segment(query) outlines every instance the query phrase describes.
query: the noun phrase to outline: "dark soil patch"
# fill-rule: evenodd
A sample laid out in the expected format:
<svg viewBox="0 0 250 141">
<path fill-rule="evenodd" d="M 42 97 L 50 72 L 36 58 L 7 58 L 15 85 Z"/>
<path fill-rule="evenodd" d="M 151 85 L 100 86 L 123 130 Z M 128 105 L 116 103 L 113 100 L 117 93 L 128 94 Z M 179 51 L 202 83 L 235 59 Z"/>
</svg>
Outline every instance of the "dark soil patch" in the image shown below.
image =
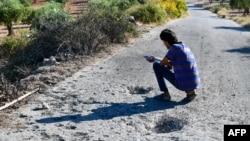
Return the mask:
<svg viewBox="0 0 250 141">
<path fill-rule="evenodd" d="M 156 133 L 167 133 L 181 130 L 184 126 L 185 125 L 187 124 L 187 120 L 186 122 L 185 120 L 172 117 L 168 117 L 166 116 L 165 118 L 165 116 L 159 120 L 156 124 L 155 129 Z"/>
</svg>

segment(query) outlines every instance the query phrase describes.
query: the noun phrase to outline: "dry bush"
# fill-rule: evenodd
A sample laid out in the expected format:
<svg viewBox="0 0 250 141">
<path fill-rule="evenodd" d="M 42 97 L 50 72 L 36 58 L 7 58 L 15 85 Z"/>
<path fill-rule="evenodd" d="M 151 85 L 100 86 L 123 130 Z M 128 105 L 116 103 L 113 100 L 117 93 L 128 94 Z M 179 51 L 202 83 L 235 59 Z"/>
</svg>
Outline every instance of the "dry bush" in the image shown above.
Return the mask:
<svg viewBox="0 0 250 141">
<path fill-rule="evenodd" d="M 105 14 L 101 15 L 96 12 L 95 13 L 96 9 L 90 11 L 81 17 L 73 21 L 65 22 L 57 22 L 57 25 L 50 22 L 43 21 L 43 30 L 39 31 L 33 35 L 33 40 L 21 53 L 17 55 L 18 59 L 14 59 L 15 61 L 19 59 L 18 64 L 22 64 L 25 62 L 26 65 L 38 64 L 40 62 L 45 58 L 49 58 L 51 56 L 56 56 L 58 60 L 65 60 L 76 55 L 89 55 L 106 49 L 105 48 L 112 42 L 118 43 L 123 42 L 126 37 L 126 32 L 134 32 L 136 31 L 132 24 L 127 21 L 123 18 L 116 18 L 113 16 Z"/>
<path fill-rule="evenodd" d="M 0 75 L 0 106 L 2 106 L 7 102 L 11 101 L 13 99 L 17 98 L 18 93 L 17 86 L 12 84 L 7 81 L 2 73 Z"/>
<path fill-rule="evenodd" d="M 90 55 L 90 54 L 98 52 L 106 47 L 110 44 L 110 40 L 109 39 L 101 30 L 101 25 L 102 23 L 94 13 L 88 13 L 76 21 L 72 23 L 68 30 L 69 31 L 66 35 L 67 41 L 63 44 L 60 45 L 62 46 L 58 49 L 61 51 L 67 49 L 71 49 L 74 53 L 84 55 Z"/>
<path fill-rule="evenodd" d="M 159 6 L 154 3 L 149 3 L 145 5 L 141 5 L 137 7 L 134 7 L 128 10 L 129 13 L 135 17 L 135 19 L 145 24 L 153 23 L 157 23 L 159 24 L 164 22 L 168 17 L 167 13 L 166 12 L 163 8 Z"/>
<path fill-rule="evenodd" d="M 6 78 L 7 79 L 3 78 L 1 83 L 1 100 L 6 101 L 13 99 L 15 99 L 17 95 L 17 91 L 22 91 L 29 88 L 33 88 L 30 86 L 31 82 L 33 86 L 41 85 L 39 83 L 31 80 L 27 80 L 28 82 L 23 83 L 25 78 L 31 75 L 36 75 L 36 70 L 43 65 L 43 60 L 52 56 L 54 56 L 58 62 L 73 60 L 77 59 L 80 56 L 90 56 L 102 51 L 106 51 L 111 43 L 120 43 L 126 41 L 128 32 L 134 34 L 136 31 L 135 27 L 125 18 L 121 16 L 111 15 L 98 12 L 96 8 L 94 10 L 87 12 L 83 16 L 76 19 L 74 21 L 70 20 L 66 20 L 58 15 L 54 17 L 57 22 L 51 22 L 46 20 L 42 20 L 41 28 L 31 35 L 30 41 L 27 46 L 19 50 L 8 59 L 8 64 L 1 69 L 1 71 Z M 54 83 L 45 76 L 46 80 L 38 80 L 43 81 L 50 83 Z M 12 85 L 17 81 L 17 85 Z M 55 79 L 55 81 L 61 81 L 56 79 Z"/>
</svg>

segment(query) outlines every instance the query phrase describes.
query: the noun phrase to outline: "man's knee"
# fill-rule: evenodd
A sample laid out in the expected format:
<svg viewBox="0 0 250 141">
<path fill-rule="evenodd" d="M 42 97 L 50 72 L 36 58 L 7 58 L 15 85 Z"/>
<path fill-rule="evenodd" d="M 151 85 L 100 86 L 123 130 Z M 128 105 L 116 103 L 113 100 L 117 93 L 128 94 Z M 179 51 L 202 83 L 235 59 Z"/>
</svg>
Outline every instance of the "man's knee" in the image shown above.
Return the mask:
<svg viewBox="0 0 250 141">
<path fill-rule="evenodd" d="M 155 62 L 154 64 L 153 62 L 153 68 L 154 70 L 158 70 L 161 66 L 160 67 L 160 63 Z"/>
</svg>

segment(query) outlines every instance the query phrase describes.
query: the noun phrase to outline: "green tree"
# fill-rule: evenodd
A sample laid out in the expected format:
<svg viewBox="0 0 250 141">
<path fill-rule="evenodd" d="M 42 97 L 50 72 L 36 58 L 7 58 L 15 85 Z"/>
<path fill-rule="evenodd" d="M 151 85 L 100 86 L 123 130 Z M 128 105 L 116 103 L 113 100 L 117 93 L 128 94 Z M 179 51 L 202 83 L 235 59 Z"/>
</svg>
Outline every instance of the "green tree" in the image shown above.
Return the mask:
<svg viewBox="0 0 250 141">
<path fill-rule="evenodd" d="M 64 5 L 60 3 L 52 1 L 51 1 L 40 7 L 34 10 L 34 11 L 32 14 L 32 28 L 38 30 L 44 30 L 49 26 L 55 25 L 53 26 L 55 26 L 67 21 L 69 21 L 71 18 L 70 14 L 66 11 L 64 9 Z"/>
<path fill-rule="evenodd" d="M 245 15 L 249 14 L 250 4 L 250 0 L 230 0 L 230 7 L 234 9 L 244 9 L 243 15 Z"/>
<path fill-rule="evenodd" d="M 13 24 L 14 23 L 16 23 L 27 17 L 31 13 L 28 11 L 30 11 L 28 7 L 25 7 L 25 6 L 21 4 L 19 0 L 2 0 L 2 2 L 0 2 L 0 22 L 4 23 L 7 27 L 8 32 L 8 36 L 13 35 L 14 35 Z"/>
</svg>

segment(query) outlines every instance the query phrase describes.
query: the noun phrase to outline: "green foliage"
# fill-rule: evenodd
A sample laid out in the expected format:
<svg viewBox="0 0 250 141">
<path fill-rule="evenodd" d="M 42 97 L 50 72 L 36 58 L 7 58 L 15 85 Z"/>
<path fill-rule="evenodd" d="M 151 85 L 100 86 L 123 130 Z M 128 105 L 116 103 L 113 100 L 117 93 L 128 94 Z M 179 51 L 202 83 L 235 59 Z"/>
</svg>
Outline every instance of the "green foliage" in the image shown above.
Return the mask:
<svg viewBox="0 0 250 141">
<path fill-rule="evenodd" d="M 140 3 L 136 0 L 111 0 L 107 1 L 99 0 L 90 0 L 91 1 L 89 2 L 92 6 L 93 4 L 103 9 L 112 9 L 125 10 L 134 5 Z"/>
<path fill-rule="evenodd" d="M 22 49 L 27 45 L 28 41 L 27 39 L 20 37 L 7 37 L 5 38 L 4 38 L 0 45 L 0 48 L 1 58 L 8 58 L 12 56 L 17 52 Z"/>
<path fill-rule="evenodd" d="M 66 0 L 50 0 L 50 2 L 54 2 L 53 1 L 58 3 L 62 3 L 63 5 L 68 1 Z"/>
<path fill-rule="evenodd" d="M 222 5 L 216 5 L 212 7 L 211 6 L 210 11 L 214 13 L 217 13 L 223 8 L 225 7 Z"/>
<path fill-rule="evenodd" d="M 124 42 L 125 37 L 126 33 L 131 33 L 136 36 L 136 33 L 134 25 L 127 20 L 126 15 L 125 15 L 121 13 L 114 13 L 106 11 L 103 11 L 99 16 L 97 12 L 96 21 L 97 22 L 92 24 L 97 24 L 99 23 L 101 27 L 100 26 L 100 31 L 106 35 L 112 43 L 119 43 Z"/>
<path fill-rule="evenodd" d="M 137 1 L 141 4 L 146 4 L 147 0 L 139 0 Z"/>
<path fill-rule="evenodd" d="M 144 23 L 149 23 L 154 22 L 160 23 L 166 19 L 168 11 L 163 6 L 158 4 L 158 1 L 140 0 L 112 0 L 108 1 L 98 0 L 91 0 L 90 3 L 89 11 L 80 17 L 77 18 L 73 21 L 68 13 L 64 11 L 64 5 L 57 2 L 64 2 L 60 1 L 54 2 L 55 0 L 34 10 L 29 18 L 25 19 L 28 21 L 32 19 L 32 25 L 35 30 L 30 42 L 27 42 L 28 40 L 21 38 L 6 38 L 1 44 L 0 53 L 11 57 L 8 62 L 7 70 L 5 74 L 9 77 L 8 79 L 13 80 L 20 79 L 27 76 L 30 72 L 29 72 L 19 68 L 29 68 L 25 70 L 31 71 L 35 68 L 46 58 L 53 56 L 60 60 L 66 60 L 77 55 L 90 55 L 105 49 L 111 43 L 120 43 L 128 41 L 127 36 L 136 36 L 137 32 L 135 26 L 128 21 L 127 17 L 129 16 L 126 10 L 136 5 L 136 9 L 128 13 Z M 173 14 L 178 16 L 188 8 L 184 5 L 183 0 L 173 0 L 172 6 L 176 10 L 178 14 Z M 6 3 L 12 1 L 11 6 L 18 5 L 13 3 L 16 0 L 2 0 Z M 17 6 L 23 6 L 21 3 Z M 0 11 L 6 7 L 5 5 Z"/>
<path fill-rule="evenodd" d="M 28 74 L 27 71 L 20 71 L 20 66 L 25 66 L 31 70 L 37 66 L 42 62 L 44 58 L 48 58 L 51 56 L 56 56 L 57 59 L 62 60 L 66 60 L 77 55 L 90 55 L 105 49 L 111 43 L 117 43 L 126 42 L 127 34 L 133 34 L 130 36 L 136 35 L 136 30 L 134 26 L 125 18 L 123 14 L 104 12 L 99 9 L 92 9 L 81 17 L 73 21 L 69 20 L 64 21 L 61 17 L 56 22 L 52 22 L 49 20 L 43 20 L 43 28 L 38 30 L 32 35 L 32 39 L 26 47 L 14 54 L 12 58 L 9 60 L 8 69 L 14 71 L 7 71 L 5 76 L 9 76 L 9 80 L 15 80 L 17 76 L 20 79 L 24 77 Z"/>
<path fill-rule="evenodd" d="M 35 17 L 33 20 L 32 24 L 32 28 L 35 28 L 37 30 L 45 30 L 51 26 L 49 25 L 60 25 L 62 21 L 63 22 L 66 22 L 70 20 L 71 18 L 69 14 L 63 11 L 51 11 L 49 14 L 46 10 L 46 12 L 40 15 L 40 17 Z"/>
<path fill-rule="evenodd" d="M 185 1 L 183 0 L 177 0 L 177 2 L 176 6 L 179 11 L 180 15 L 178 15 L 179 17 L 182 16 L 183 12 L 186 12 L 188 9 Z"/>
<path fill-rule="evenodd" d="M 19 0 L 21 4 L 22 4 L 26 7 L 31 6 L 31 5 L 33 1 L 34 0 Z"/>
<path fill-rule="evenodd" d="M 245 28 L 249 30 L 250 30 L 250 23 L 243 26 L 245 27 Z"/>
<path fill-rule="evenodd" d="M 231 8 L 235 9 L 239 9 L 250 8 L 250 0 L 230 0 L 229 4 L 231 7 Z"/>
<path fill-rule="evenodd" d="M 4 1 L 0 3 L 0 22 L 2 22 L 7 26 L 9 31 L 9 35 L 11 35 L 13 33 L 12 28 L 12 23 L 14 22 L 16 23 L 28 17 L 30 13 L 29 11 L 30 11 L 28 7 L 24 7 L 18 0 L 2 0 Z"/>
<path fill-rule="evenodd" d="M 158 4 L 165 9 L 165 10 L 170 17 L 174 18 L 178 18 L 182 16 L 185 11 L 186 13 L 187 9 L 187 8 L 185 0 L 158 0 Z"/>
<path fill-rule="evenodd" d="M 111 0 L 107 1 L 99 0 L 91 0 L 90 3 L 98 6 L 99 8 L 113 12 L 116 11 L 121 11 L 128 12 L 129 14 L 134 16 L 136 20 L 138 20 L 144 23 L 160 23 L 166 20 L 167 17 L 171 17 L 174 18 L 179 17 L 183 15 L 183 13 L 187 11 L 187 8 L 185 0 Z"/>
<path fill-rule="evenodd" d="M 6 24 L 6 25 L 10 25 L 13 22 L 17 22 L 21 20 L 21 19 L 26 17 L 28 16 L 26 11 L 26 8 L 17 0 L 3 0 L 2 4 L 1 2 L 0 5 L 0 22 L 2 22 Z"/>
<path fill-rule="evenodd" d="M 149 4 L 139 6 L 139 7 L 130 12 L 130 14 L 134 16 L 136 20 L 138 20 L 142 22 L 143 23 L 159 23 L 163 22 L 166 18 L 167 16 L 166 12 L 162 8 L 158 6 L 153 3 L 147 3 Z"/>
<path fill-rule="evenodd" d="M 21 21 L 23 23 L 25 23 L 30 24 L 33 18 L 32 16 L 33 10 L 33 9 L 26 7 L 28 8 L 25 8 L 23 12 L 25 16 L 26 15 L 28 16 L 23 17 Z"/>
<path fill-rule="evenodd" d="M 87 15 L 91 15 L 91 17 L 97 22 L 93 23 L 94 25 L 99 24 L 101 32 L 105 34 L 109 39 L 112 42 L 116 43 L 123 42 L 125 34 L 128 33 L 132 34 L 132 36 L 137 36 L 137 33 L 135 28 L 127 19 L 128 16 L 125 11 L 121 10 L 116 6 L 115 6 L 108 8 L 107 9 L 105 5 L 107 5 L 111 4 L 106 1 L 100 5 L 98 2 L 99 1 L 96 1 L 90 5 L 91 9 L 88 13 Z M 135 0 L 125 0 L 123 1 L 127 1 L 131 3 L 136 3 Z"/>
<path fill-rule="evenodd" d="M 44 13 L 48 11 L 48 12 L 55 11 L 62 11 L 64 7 L 65 6 L 60 3 L 56 3 L 58 2 L 50 1 L 52 2 L 48 2 L 43 5 L 39 7 L 35 10 L 35 16 L 40 16 L 40 14 Z"/>
<path fill-rule="evenodd" d="M 118 6 L 119 8 L 119 9 L 123 10 L 127 9 L 133 5 L 137 4 L 139 2 L 136 0 L 116 0 L 118 1 L 113 1 L 112 6 Z"/>
<path fill-rule="evenodd" d="M 38 30 L 44 30 L 50 26 L 51 25 L 57 25 L 61 23 L 62 22 L 66 22 L 71 19 L 71 17 L 69 13 L 65 11 L 64 10 L 62 4 L 54 2 L 50 2 L 39 8 L 35 10 L 34 10 L 30 19 L 32 19 L 32 28 Z"/>
</svg>

